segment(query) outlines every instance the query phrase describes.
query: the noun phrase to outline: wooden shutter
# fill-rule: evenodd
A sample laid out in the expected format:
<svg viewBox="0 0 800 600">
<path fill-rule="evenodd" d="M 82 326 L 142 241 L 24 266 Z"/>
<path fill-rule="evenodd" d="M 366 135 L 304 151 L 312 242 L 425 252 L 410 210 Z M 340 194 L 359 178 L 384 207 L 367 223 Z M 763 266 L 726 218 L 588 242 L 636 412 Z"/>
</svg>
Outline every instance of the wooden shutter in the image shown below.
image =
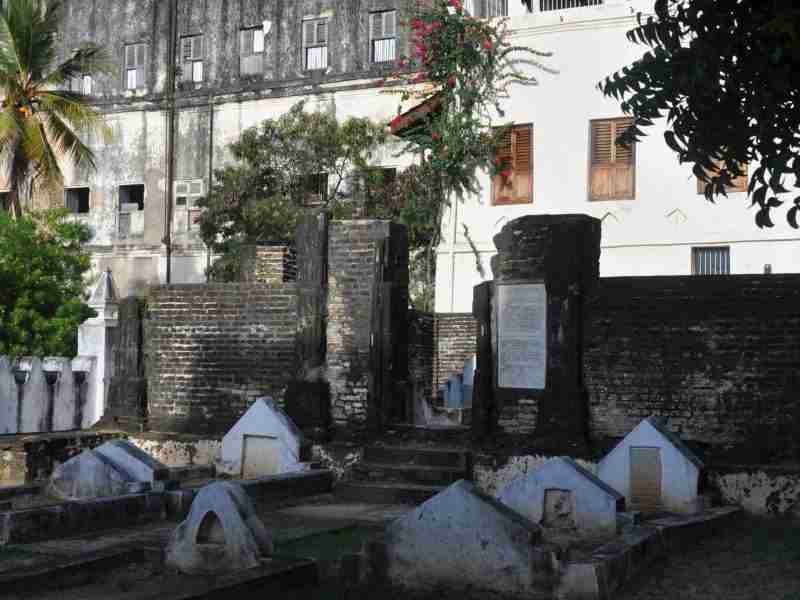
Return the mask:
<svg viewBox="0 0 800 600">
<path fill-rule="evenodd" d="M 396 11 L 388 11 L 384 13 L 383 25 L 385 37 L 396 37 Z"/>
<path fill-rule="evenodd" d="M 125 68 L 134 68 L 136 65 L 136 50 L 134 45 L 129 45 L 125 47 Z"/>
<path fill-rule="evenodd" d="M 625 147 L 616 143 L 617 138 L 632 125 L 632 119 L 617 119 L 615 120 L 600 120 L 591 122 L 590 198 L 592 200 L 632 199 L 635 195 L 635 146 Z"/>
<path fill-rule="evenodd" d="M 181 40 L 181 56 L 183 61 L 187 61 L 193 58 L 193 38 L 188 37 Z"/>
<path fill-rule="evenodd" d="M 316 44 L 323 45 L 327 43 L 327 22 L 323 20 L 324 21 L 318 21 L 316 27 Z"/>
<path fill-rule="evenodd" d="M 253 52 L 253 30 L 251 29 L 240 30 L 240 55 L 245 56 L 250 56 Z"/>
<path fill-rule="evenodd" d="M 748 186 L 748 173 L 749 171 L 747 163 L 743 167 L 744 174 L 732 180 L 732 185 L 726 187 L 726 192 L 747 192 Z M 697 180 L 697 194 L 704 194 L 707 183 L 698 177 Z M 714 162 L 717 167 L 717 171 L 709 174 L 714 175 L 718 174 L 718 170 L 722 168 L 724 162 L 715 160 Z"/>
<path fill-rule="evenodd" d="M 306 21 L 303 25 L 303 41 L 305 48 L 314 44 L 315 36 L 315 21 Z"/>
<path fill-rule="evenodd" d="M 371 39 L 382 39 L 384 36 L 384 13 L 373 13 L 371 16 Z"/>
<path fill-rule="evenodd" d="M 517 126 L 507 131 L 498 149 L 497 156 L 499 163 L 500 170 L 510 172 L 510 177 L 505 177 L 500 173 L 493 178 L 493 204 L 498 205 L 507 204 L 532 203 L 533 175 L 532 162 L 533 134 L 531 126 Z"/>
<path fill-rule="evenodd" d="M 145 75 L 146 53 L 146 44 L 138 44 L 136 47 L 136 68 L 137 74 L 136 78 L 137 82 L 137 88 L 145 86 Z"/>
</svg>

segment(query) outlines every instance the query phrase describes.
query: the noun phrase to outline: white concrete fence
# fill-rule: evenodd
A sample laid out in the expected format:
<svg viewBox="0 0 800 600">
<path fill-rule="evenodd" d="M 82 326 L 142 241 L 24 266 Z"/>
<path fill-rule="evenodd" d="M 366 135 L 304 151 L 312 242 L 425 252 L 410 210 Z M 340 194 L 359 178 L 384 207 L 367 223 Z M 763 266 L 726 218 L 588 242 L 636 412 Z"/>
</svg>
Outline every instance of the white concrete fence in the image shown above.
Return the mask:
<svg viewBox="0 0 800 600">
<path fill-rule="evenodd" d="M 0 356 L 0 434 L 34 433 L 67 431 L 90 427 L 99 417 L 98 408 L 102 409 L 102 389 L 98 390 L 93 375 L 96 363 L 96 357 L 78 357 L 70 359 L 60 357 L 44 358 L 23 358 L 15 362 L 4 356 Z"/>
</svg>

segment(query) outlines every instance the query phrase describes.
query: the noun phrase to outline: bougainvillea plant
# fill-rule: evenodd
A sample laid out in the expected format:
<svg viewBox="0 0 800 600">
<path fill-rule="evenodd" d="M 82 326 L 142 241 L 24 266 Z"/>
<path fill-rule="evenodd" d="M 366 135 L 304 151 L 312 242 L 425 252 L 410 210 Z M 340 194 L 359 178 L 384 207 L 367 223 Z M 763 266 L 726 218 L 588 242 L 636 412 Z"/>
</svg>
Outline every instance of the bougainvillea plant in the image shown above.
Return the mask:
<svg viewBox="0 0 800 600">
<path fill-rule="evenodd" d="M 507 178 L 512 177 L 511 165 L 496 160 L 498 146 L 511 123 L 504 122 L 503 99 L 507 98 L 513 85 L 532 86 L 538 83 L 532 72 L 538 70 L 554 72 L 540 62 L 551 54 L 512 44 L 507 18 L 483 19 L 472 17 L 459 0 L 409 0 L 409 20 L 403 23 L 409 34 L 410 55 L 400 55 L 394 70 L 383 82 L 388 93 L 399 93 L 404 105 L 417 104 L 418 109 L 396 116 L 388 125 L 393 134 L 401 132 L 405 143 L 404 152 L 416 153 L 421 159 L 412 176 L 428 180 L 423 184 L 406 187 L 426 191 L 426 197 L 404 199 L 424 207 L 426 215 L 432 219 L 426 223 L 427 259 L 432 262 L 434 249 L 439 243 L 443 213 L 454 196 L 463 198 L 466 193 L 477 191 L 477 172 L 484 171 Z"/>
</svg>

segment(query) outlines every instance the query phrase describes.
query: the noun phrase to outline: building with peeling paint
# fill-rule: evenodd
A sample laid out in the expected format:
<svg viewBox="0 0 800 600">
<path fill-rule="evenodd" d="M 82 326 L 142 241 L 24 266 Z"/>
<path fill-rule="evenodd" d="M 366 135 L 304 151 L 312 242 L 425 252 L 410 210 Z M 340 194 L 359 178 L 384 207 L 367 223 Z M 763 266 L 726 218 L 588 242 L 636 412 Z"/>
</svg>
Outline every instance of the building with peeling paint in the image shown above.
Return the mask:
<svg viewBox="0 0 800 600">
<path fill-rule="evenodd" d="M 106 114 L 115 135 L 111 143 L 90 142 L 98 153 L 98 170 L 90 173 L 65 168 L 65 192 L 37 202 L 69 207 L 93 229 L 92 251 L 98 272 L 110 267 L 122 295 L 141 293 L 151 284 L 202 282 L 211 257 L 199 239 L 194 220 L 197 200 L 207 192 L 212 172 L 227 160 L 226 148 L 246 128 L 281 114 L 303 97 L 311 108 L 333 109 L 340 120 L 352 115 L 386 121 L 399 112 L 399 98 L 376 85 L 408 44 L 402 22 L 405 0 L 65 0 L 58 42 L 63 55 L 84 40 L 106 46 L 119 66 L 114 76 L 84 77 L 77 83 Z M 443 239 L 437 254 L 436 311 L 469 312 L 473 285 L 491 278 L 492 238 L 506 222 L 525 214 L 585 213 L 603 220 L 601 271 L 603 276 L 786 272 L 797 270 L 791 259 L 800 249 L 800 235 L 780 219 L 772 230 L 757 229 L 745 194 L 735 190 L 715 205 L 704 201 L 687 165 L 681 166 L 662 140 L 663 122 L 653 127 L 648 138 L 627 154 L 606 143 L 626 123 L 616 101 L 604 98 L 595 86 L 602 78 L 639 57 L 644 49 L 629 43 L 624 34 L 636 24 L 636 12 L 651 10 L 653 0 L 465 0 L 464 5 L 478 16 L 509 15 L 513 43 L 553 52 L 545 61 L 557 74 L 537 73 L 540 86 L 514 88 L 505 103 L 506 118 L 518 124 L 510 144 L 515 175 L 511 184 L 480 175 L 482 193 L 454 204 L 446 215 Z M 409 163 L 390 146 L 376 160 L 376 165 L 401 169 Z"/>
</svg>

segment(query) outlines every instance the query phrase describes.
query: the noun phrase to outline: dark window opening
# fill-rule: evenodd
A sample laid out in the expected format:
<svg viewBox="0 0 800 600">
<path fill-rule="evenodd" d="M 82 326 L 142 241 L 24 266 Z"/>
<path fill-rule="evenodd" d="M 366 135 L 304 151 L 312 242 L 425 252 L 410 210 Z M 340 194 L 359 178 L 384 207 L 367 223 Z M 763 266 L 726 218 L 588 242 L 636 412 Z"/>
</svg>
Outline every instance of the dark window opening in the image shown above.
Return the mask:
<svg viewBox="0 0 800 600">
<path fill-rule="evenodd" d="M 327 202 L 328 190 L 328 173 L 315 173 L 305 177 L 302 185 L 303 189 L 303 204 L 307 206 L 316 206 L 323 205 Z"/>
<path fill-rule="evenodd" d="M 90 191 L 88 187 L 84 187 L 80 188 L 65 189 L 65 206 L 71 213 L 82 214 L 89 213 L 89 201 Z"/>
<path fill-rule="evenodd" d="M 140 211 L 144 210 L 144 185 L 139 184 L 137 185 L 124 185 L 119 187 L 120 212 L 127 212 Z"/>
</svg>

